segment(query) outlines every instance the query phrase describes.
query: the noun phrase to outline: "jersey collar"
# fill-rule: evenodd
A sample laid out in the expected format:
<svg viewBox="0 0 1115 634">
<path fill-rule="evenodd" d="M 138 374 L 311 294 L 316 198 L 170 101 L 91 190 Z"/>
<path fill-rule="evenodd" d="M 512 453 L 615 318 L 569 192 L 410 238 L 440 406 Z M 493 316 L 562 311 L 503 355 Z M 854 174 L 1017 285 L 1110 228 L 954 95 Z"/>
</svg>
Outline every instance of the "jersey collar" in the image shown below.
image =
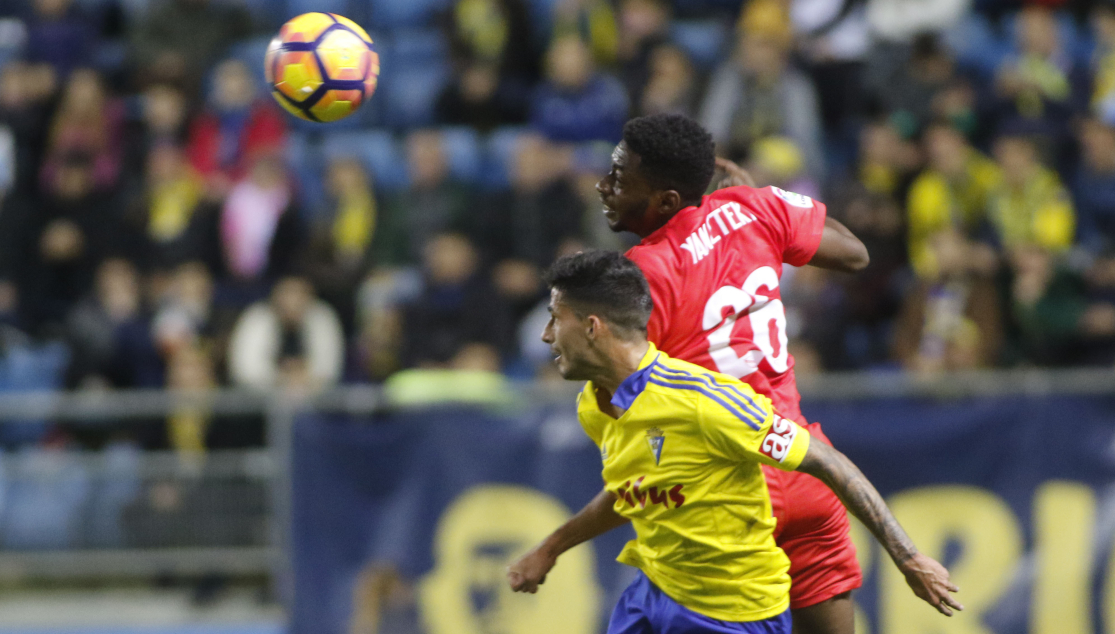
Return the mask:
<svg viewBox="0 0 1115 634">
<path fill-rule="evenodd" d="M 659 242 L 665 239 L 669 232 L 671 225 L 679 222 L 679 218 L 700 208 L 700 205 L 696 206 L 691 206 L 681 209 L 673 216 L 661 227 L 650 234 L 641 240 L 639 244 L 650 244 Z M 704 201 L 704 197 L 702 197 L 702 204 Z"/>
<path fill-rule="evenodd" d="M 611 403 L 620 409 L 628 410 L 636 398 L 644 391 L 651 372 L 660 354 L 653 343 L 648 342 L 648 349 L 639 364 L 638 369 L 624 380 L 616 390 L 611 399 Z"/>
</svg>

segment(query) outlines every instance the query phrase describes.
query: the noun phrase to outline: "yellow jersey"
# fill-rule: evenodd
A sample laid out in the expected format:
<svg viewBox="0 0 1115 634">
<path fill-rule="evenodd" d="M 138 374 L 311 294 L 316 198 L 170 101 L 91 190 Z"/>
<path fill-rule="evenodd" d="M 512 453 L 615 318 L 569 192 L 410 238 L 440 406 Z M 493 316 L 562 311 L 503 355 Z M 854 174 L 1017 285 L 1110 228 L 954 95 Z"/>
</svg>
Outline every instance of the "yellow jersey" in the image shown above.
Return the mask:
<svg viewBox="0 0 1115 634">
<path fill-rule="evenodd" d="M 791 471 L 800 464 L 809 446 L 808 431 L 774 414 L 769 400 L 738 379 L 669 357 L 651 344 L 637 371 L 622 383 L 610 401 L 624 412 L 617 420 L 601 411 L 592 382 L 587 383 L 578 400 L 578 417 L 584 429 L 601 450 L 605 487 L 616 495 L 615 512 L 631 520 L 637 537 L 626 545 L 617 561 L 640 568 L 659 589 L 685 607 L 715 619 L 736 622 L 756 621 L 779 615 L 789 607 L 789 560 L 772 538 L 775 522 L 760 462 Z"/>
</svg>

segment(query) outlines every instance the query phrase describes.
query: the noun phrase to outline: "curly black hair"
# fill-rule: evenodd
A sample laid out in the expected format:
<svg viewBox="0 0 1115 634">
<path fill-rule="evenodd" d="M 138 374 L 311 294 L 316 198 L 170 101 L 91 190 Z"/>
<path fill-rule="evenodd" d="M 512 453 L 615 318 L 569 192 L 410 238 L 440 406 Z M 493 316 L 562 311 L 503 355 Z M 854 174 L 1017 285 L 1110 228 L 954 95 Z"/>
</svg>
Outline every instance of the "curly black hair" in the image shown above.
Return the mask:
<svg viewBox="0 0 1115 634">
<path fill-rule="evenodd" d="M 552 264 L 546 274 L 546 281 L 550 288 L 558 289 L 577 314 L 583 317 L 593 314 L 616 326 L 629 331 L 645 332 L 653 307 L 649 286 L 643 274 L 636 264 L 617 251 L 589 250 L 560 258 Z"/>
<path fill-rule="evenodd" d="M 698 201 L 707 189 L 715 171 L 715 145 L 711 134 L 693 119 L 677 114 L 656 114 L 628 120 L 623 129 L 623 140 L 629 150 L 639 155 L 641 159 L 639 170 L 657 189 L 677 191 L 685 202 Z"/>
</svg>

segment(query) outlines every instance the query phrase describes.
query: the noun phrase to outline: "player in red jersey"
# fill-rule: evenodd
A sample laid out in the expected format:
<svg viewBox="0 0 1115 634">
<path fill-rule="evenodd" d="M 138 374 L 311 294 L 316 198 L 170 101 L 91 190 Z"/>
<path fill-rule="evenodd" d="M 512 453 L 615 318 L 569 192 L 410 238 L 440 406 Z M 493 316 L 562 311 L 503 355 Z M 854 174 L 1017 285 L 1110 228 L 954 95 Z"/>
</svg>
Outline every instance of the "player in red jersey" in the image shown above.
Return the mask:
<svg viewBox="0 0 1115 634">
<path fill-rule="evenodd" d="M 610 229 L 635 233 L 643 239 L 627 253 L 646 275 L 655 301 L 647 337 L 668 355 L 740 378 L 771 399 L 777 412 L 808 428 L 812 436 L 828 441 L 818 423 L 808 424 L 801 414 L 792 358 L 787 349 L 786 320 L 778 286 L 784 264 L 799 266 L 811 264 L 844 271 L 862 270 L 869 262 L 865 246 L 840 223 L 826 216 L 826 206 L 808 197 L 776 188 L 728 187 L 703 197 L 716 169 L 712 136 L 697 123 L 681 115 L 656 115 L 630 120 L 612 156 L 611 172 L 597 184 Z M 807 475 L 764 469 L 777 523 L 775 538 L 791 560 L 791 604 L 795 632 L 803 634 L 850 634 L 855 631 L 851 593 L 863 581 L 849 534 L 847 516 L 839 500 L 818 480 Z M 723 164 L 737 180 L 743 176 L 733 164 Z"/>
</svg>

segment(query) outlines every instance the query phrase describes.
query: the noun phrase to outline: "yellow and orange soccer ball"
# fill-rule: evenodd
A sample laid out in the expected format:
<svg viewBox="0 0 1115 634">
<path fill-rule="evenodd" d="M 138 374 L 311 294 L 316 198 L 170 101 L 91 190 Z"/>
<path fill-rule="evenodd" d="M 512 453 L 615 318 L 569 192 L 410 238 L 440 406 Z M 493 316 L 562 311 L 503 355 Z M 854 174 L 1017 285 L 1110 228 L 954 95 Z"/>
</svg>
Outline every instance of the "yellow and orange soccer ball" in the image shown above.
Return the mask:
<svg viewBox="0 0 1115 634">
<path fill-rule="evenodd" d="M 379 57 L 368 34 L 357 24 L 345 17 L 328 13 L 305 13 L 289 20 L 269 45 L 264 60 L 266 77 L 274 97 L 285 110 L 303 119 L 318 122 L 332 122 L 353 114 L 375 91 L 380 70 Z"/>
</svg>

